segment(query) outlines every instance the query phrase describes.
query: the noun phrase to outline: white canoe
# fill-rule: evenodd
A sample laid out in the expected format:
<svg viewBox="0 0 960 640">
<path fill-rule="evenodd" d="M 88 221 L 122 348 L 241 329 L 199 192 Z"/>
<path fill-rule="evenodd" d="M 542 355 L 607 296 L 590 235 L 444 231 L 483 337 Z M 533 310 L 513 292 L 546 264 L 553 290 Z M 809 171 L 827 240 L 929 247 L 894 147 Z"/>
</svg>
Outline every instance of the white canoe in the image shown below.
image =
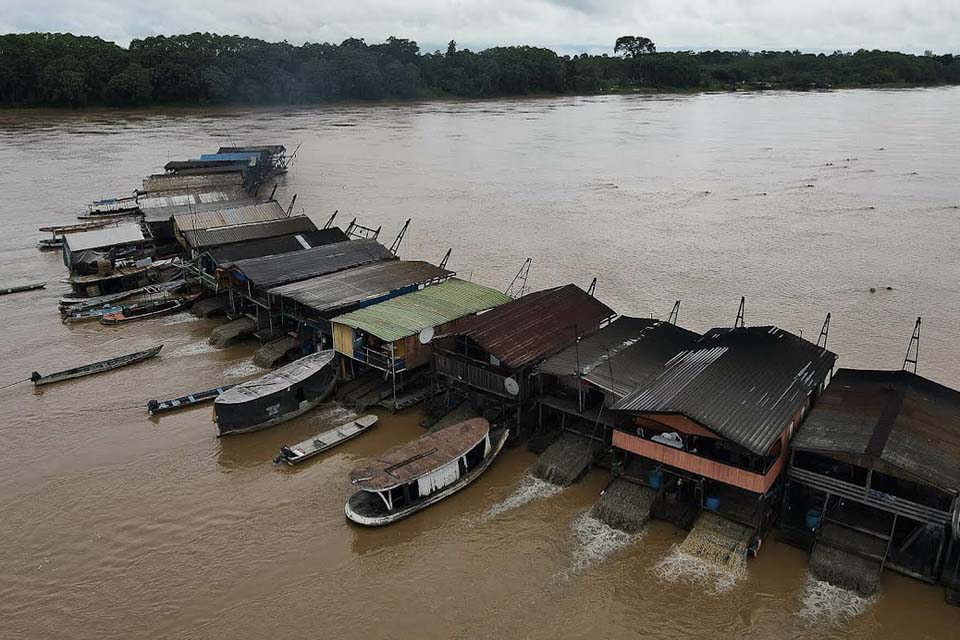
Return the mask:
<svg viewBox="0 0 960 640">
<path fill-rule="evenodd" d="M 371 414 L 363 416 L 305 440 L 297 444 L 281 447 L 280 455 L 275 459 L 275 463 L 284 462 L 293 465 L 333 448 L 359 435 L 374 426 L 378 420 L 377 416 Z"/>
</svg>

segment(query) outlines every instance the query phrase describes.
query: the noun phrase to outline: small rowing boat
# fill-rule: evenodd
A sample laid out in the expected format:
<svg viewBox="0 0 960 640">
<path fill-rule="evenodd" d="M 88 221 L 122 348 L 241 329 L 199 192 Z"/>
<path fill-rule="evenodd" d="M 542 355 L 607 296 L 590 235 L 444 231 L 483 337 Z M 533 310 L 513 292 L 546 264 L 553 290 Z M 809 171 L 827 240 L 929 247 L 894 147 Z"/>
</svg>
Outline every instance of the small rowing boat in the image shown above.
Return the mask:
<svg viewBox="0 0 960 640">
<path fill-rule="evenodd" d="M 61 321 L 68 324 L 99 320 L 106 315 L 119 312 L 123 307 L 108 304 L 98 309 L 89 309 L 77 311 L 73 311 L 66 313 Z"/>
<path fill-rule="evenodd" d="M 332 350 L 325 350 L 306 356 L 255 379 L 239 384 L 215 399 L 214 406 L 214 416 L 219 436 L 250 432 L 274 426 L 303 414 L 317 406 L 333 391 L 336 381 L 336 353 Z"/>
<path fill-rule="evenodd" d="M 37 371 L 32 372 L 30 380 L 37 386 L 64 381 L 70 379 L 97 374 L 141 362 L 157 355 L 164 345 L 160 345 L 149 349 L 133 353 L 46 375 L 42 375 Z"/>
<path fill-rule="evenodd" d="M 174 298 L 163 300 L 140 303 L 121 307 L 119 311 L 103 315 L 100 319 L 101 324 L 108 325 L 115 325 L 153 318 L 174 313 L 188 307 L 197 297 L 191 296 L 186 298 Z"/>
<path fill-rule="evenodd" d="M 361 490 L 350 497 L 344 508 L 346 517 L 351 521 L 366 526 L 383 526 L 407 517 L 455 493 L 470 484 L 486 471 L 502 450 L 509 434 L 509 429 L 491 433 L 489 422 L 482 418 L 474 418 L 426 435 L 406 444 L 399 446 L 356 467 L 350 474 L 350 482 Z"/>
<path fill-rule="evenodd" d="M 297 444 L 288 446 L 281 446 L 280 454 L 274 461 L 275 465 L 283 462 L 293 465 L 331 449 L 361 434 L 375 425 L 379 419 L 374 415 L 366 415 L 319 434 Z"/>
<path fill-rule="evenodd" d="M 213 401 L 221 394 L 233 387 L 235 385 L 226 385 L 216 388 L 198 392 L 171 399 L 159 401 L 154 399 L 148 401 L 147 407 L 149 415 L 154 415 Z"/>
<path fill-rule="evenodd" d="M 34 290 L 44 288 L 47 282 L 42 282 L 40 283 L 35 283 L 6 287 L 0 287 L 0 295 L 4 295 Z"/>
</svg>

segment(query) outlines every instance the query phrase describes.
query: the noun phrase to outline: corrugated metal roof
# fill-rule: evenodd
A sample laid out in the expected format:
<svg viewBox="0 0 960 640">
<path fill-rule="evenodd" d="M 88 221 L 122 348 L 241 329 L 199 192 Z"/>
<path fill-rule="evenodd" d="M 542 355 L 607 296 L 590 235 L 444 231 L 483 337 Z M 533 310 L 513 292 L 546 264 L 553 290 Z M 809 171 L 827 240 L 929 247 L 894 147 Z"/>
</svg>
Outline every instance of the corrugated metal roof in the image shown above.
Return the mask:
<svg viewBox="0 0 960 640">
<path fill-rule="evenodd" d="M 360 239 L 326 245 L 298 252 L 241 260 L 234 263 L 230 268 L 233 272 L 252 282 L 256 288 L 269 288 L 382 260 L 393 260 L 397 258 L 386 247 L 372 239 Z"/>
<path fill-rule="evenodd" d="M 239 172 L 234 173 L 223 173 L 203 175 L 171 175 L 165 174 L 149 176 L 143 180 L 143 192 L 157 192 L 189 190 L 208 190 L 212 187 L 242 186 L 244 176 Z"/>
<path fill-rule="evenodd" d="M 288 253 L 348 240 L 346 234 L 336 226 L 324 229 L 242 242 L 211 249 L 209 253 L 220 267 L 225 267 L 234 262 L 251 258 Z"/>
<path fill-rule="evenodd" d="M 269 294 L 291 299 L 321 314 L 379 299 L 397 290 L 453 275 L 454 273 L 422 261 L 383 261 L 270 289 Z"/>
<path fill-rule="evenodd" d="M 960 492 L 960 392 L 906 371 L 887 371 L 838 369 L 830 385 L 820 398 L 795 437 L 792 446 L 798 450 L 816 451 L 828 455 L 834 453 L 860 457 L 866 467 L 875 459 L 902 471 L 912 480 L 921 480 L 952 492 Z"/>
<path fill-rule="evenodd" d="M 544 362 L 540 368 L 541 372 L 559 376 L 576 376 L 578 360 L 583 379 L 612 394 L 616 400 L 631 393 L 640 385 L 648 383 L 662 371 L 663 365 L 678 353 L 693 346 L 701 335 L 664 321 L 622 316 L 599 331 L 580 340 L 579 344 L 570 346 Z"/>
<path fill-rule="evenodd" d="M 436 327 L 510 302 L 510 298 L 497 290 L 455 278 L 451 278 L 445 282 L 388 300 L 332 319 L 331 322 L 345 325 L 362 330 L 385 341 L 390 342 L 416 334 L 429 327 Z"/>
<path fill-rule="evenodd" d="M 64 247 L 65 252 L 74 252 L 140 242 L 145 240 L 139 223 L 127 223 L 115 226 L 102 228 L 89 231 L 63 235 Z"/>
<path fill-rule="evenodd" d="M 179 231 L 210 229 L 226 226 L 272 221 L 287 218 L 286 210 L 275 200 L 267 202 L 253 204 L 230 208 L 224 208 L 196 213 L 185 213 L 174 216 L 174 224 Z"/>
<path fill-rule="evenodd" d="M 317 230 L 316 226 L 307 216 L 301 215 L 272 221 L 228 226 L 209 229 L 202 229 L 183 231 L 182 236 L 189 247 L 197 249 L 203 249 L 256 239 L 273 237 Z"/>
<path fill-rule="evenodd" d="M 286 151 L 285 145 L 251 145 L 250 146 L 232 147 L 220 147 L 217 153 L 220 154 L 258 152 L 264 152 L 270 154 L 282 153 Z"/>
<path fill-rule="evenodd" d="M 248 164 L 243 161 L 234 161 L 214 160 L 208 161 L 195 159 L 180 161 L 171 161 L 164 165 L 164 170 L 178 172 L 185 170 L 198 169 L 211 169 L 215 172 L 221 172 L 222 169 L 228 168 L 234 171 L 242 171 Z"/>
<path fill-rule="evenodd" d="M 241 207 L 253 204 L 257 202 L 254 198 L 244 197 L 236 200 L 232 200 L 215 202 L 178 205 L 163 207 L 155 207 L 141 210 L 141 213 L 147 222 L 170 222 L 173 216 L 187 214 Z"/>
<path fill-rule="evenodd" d="M 261 151 L 252 150 L 250 151 L 242 151 L 227 153 L 202 154 L 199 159 L 202 161 L 233 161 L 233 162 L 254 160 L 258 159 L 261 154 Z"/>
<path fill-rule="evenodd" d="M 576 337 L 590 334 L 599 329 L 602 322 L 615 315 L 613 310 L 575 285 L 571 284 L 555 288 L 531 293 L 482 316 L 467 319 L 451 328 L 448 332 L 467 336 L 510 368 L 519 368 L 546 358 L 573 343 Z"/>
<path fill-rule="evenodd" d="M 710 329 L 693 348 L 682 352 L 670 360 L 658 376 L 615 405 L 614 409 L 640 413 L 680 413 L 760 456 L 766 454 L 810 395 L 824 380 L 836 361 L 836 355 L 777 327 L 750 327 L 731 329 Z"/>
</svg>

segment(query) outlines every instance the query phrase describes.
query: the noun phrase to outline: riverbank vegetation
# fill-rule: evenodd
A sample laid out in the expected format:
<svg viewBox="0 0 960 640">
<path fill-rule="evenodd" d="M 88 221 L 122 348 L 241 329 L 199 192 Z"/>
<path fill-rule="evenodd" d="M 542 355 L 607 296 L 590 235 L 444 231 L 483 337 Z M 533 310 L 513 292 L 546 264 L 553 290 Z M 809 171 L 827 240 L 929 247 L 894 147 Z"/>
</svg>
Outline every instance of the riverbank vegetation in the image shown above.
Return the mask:
<svg viewBox="0 0 960 640">
<path fill-rule="evenodd" d="M 757 89 L 775 88 L 798 89 L 870 86 L 913 86 L 960 83 L 960 56 L 927 54 L 920 56 L 884 51 L 837 52 L 827 55 L 796 52 L 743 51 L 657 52 L 655 44 L 645 37 L 625 36 L 617 39 L 614 55 L 587 55 L 561 56 L 548 49 L 528 46 L 495 47 L 478 52 L 458 48 L 452 41 L 445 51 L 423 53 L 412 40 L 391 37 L 383 44 L 367 44 L 361 39 L 347 39 L 338 45 L 271 43 L 252 38 L 199 33 L 133 40 L 127 49 L 98 38 L 67 34 L 35 33 L 0 35 L 0 106 L 143 106 L 161 104 L 298 104 L 352 100 L 406 99 L 448 96 L 471 98 L 539 94 L 625 92 L 652 90 Z"/>
</svg>

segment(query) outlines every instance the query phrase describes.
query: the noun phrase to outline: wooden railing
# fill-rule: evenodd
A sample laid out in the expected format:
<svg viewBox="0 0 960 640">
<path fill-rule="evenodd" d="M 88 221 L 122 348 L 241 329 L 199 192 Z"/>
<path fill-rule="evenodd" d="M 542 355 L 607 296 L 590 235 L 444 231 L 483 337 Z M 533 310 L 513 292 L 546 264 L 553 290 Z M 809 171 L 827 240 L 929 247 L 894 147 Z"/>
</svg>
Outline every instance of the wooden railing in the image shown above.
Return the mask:
<svg viewBox="0 0 960 640">
<path fill-rule="evenodd" d="M 782 454 L 765 474 L 759 474 L 711 460 L 677 449 L 641 438 L 615 429 L 612 434 L 612 442 L 613 446 L 637 455 L 701 476 L 756 493 L 765 494 L 775 482 L 783 467 L 786 458 Z"/>
<path fill-rule="evenodd" d="M 436 372 L 442 376 L 461 382 L 483 391 L 509 398 L 516 398 L 507 392 L 504 383 L 506 377 L 479 366 L 470 364 L 459 359 L 435 352 L 435 360 Z"/>
</svg>

